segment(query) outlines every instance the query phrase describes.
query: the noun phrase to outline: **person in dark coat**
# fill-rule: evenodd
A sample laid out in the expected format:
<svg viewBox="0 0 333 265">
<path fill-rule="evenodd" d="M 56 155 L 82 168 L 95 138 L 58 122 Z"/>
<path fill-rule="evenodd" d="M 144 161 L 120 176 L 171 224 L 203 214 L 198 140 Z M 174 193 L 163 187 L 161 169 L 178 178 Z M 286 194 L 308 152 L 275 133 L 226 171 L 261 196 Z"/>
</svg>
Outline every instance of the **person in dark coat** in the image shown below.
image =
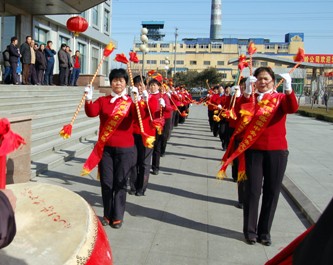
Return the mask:
<svg viewBox="0 0 333 265">
<path fill-rule="evenodd" d="M 42 85 L 44 81 L 44 73 L 46 69 L 47 65 L 47 63 L 44 51 L 45 49 L 45 44 L 40 44 L 39 50 L 38 48 L 36 51 L 36 68 L 38 84 L 40 84 Z"/>
<path fill-rule="evenodd" d="M 67 84 L 67 80 L 69 68 L 69 63 L 68 59 L 69 57 L 67 51 L 66 53 L 66 49 L 67 45 L 63 43 L 61 46 L 60 50 L 58 52 L 59 70 L 59 84 L 60 86 L 64 86 Z"/>
<path fill-rule="evenodd" d="M 5 247 L 9 245 L 12 241 L 14 238 L 16 234 L 16 225 L 15 221 L 14 212 L 16 204 L 16 198 L 12 191 L 7 189 L 3 189 L 1 190 L 0 191 L 0 249 Z"/>
<path fill-rule="evenodd" d="M 12 71 L 12 83 L 17 85 L 18 83 L 19 85 L 19 77 L 17 73 L 17 69 L 18 63 L 19 60 L 21 55 L 19 50 L 17 46 L 18 42 L 18 41 L 17 37 L 12 37 L 11 39 L 11 43 L 8 47 L 9 55 L 9 60 Z"/>
<path fill-rule="evenodd" d="M 28 85 L 29 83 L 29 69 L 31 62 L 31 53 L 30 44 L 32 40 L 31 36 L 27 36 L 26 38 L 26 42 L 23 43 L 20 47 L 21 59 L 23 71 L 22 76 L 22 82 L 24 85 Z"/>
<path fill-rule="evenodd" d="M 45 56 L 47 64 L 46 63 L 46 68 L 44 76 L 44 85 L 54 85 L 53 82 L 53 73 L 55 60 L 54 57 L 56 54 L 56 52 L 53 48 L 52 50 L 53 42 L 49 40 L 48 42 L 47 40 L 47 45 L 44 51 Z"/>
</svg>

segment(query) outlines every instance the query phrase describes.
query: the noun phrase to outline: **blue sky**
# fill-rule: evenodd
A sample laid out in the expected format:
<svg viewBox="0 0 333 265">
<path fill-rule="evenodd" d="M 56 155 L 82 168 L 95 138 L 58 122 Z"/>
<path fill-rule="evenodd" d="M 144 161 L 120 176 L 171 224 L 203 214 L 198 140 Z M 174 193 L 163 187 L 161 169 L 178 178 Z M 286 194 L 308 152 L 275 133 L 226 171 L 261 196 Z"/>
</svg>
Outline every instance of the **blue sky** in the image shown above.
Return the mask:
<svg viewBox="0 0 333 265">
<path fill-rule="evenodd" d="M 283 42 L 285 34 L 291 32 L 303 32 L 305 40 L 305 54 L 333 54 L 333 0 L 227 0 L 222 0 L 222 37 L 249 38 L 260 37 L 267 38 L 274 42 Z M 122 52 L 127 53 L 131 48 L 135 38 L 139 39 L 141 26 L 141 22 L 149 20 L 164 21 L 165 25 L 163 32 L 165 36 L 164 41 L 174 41 L 175 28 L 178 27 L 178 40 L 185 38 L 208 38 L 210 29 L 211 0 L 137 0 L 112 0 L 112 38 L 119 43 L 117 53 Z"/>
</svg>

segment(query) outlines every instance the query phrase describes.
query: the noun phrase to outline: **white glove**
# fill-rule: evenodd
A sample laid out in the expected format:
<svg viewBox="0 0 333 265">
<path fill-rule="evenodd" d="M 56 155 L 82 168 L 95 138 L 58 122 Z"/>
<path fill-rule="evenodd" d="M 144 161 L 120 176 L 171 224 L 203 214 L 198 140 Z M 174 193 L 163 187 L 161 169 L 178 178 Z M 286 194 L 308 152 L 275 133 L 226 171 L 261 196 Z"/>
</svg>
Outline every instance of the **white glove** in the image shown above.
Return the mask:
<svg viewBox="0 0 333 265">
<path fill-rule="evenodd" d="M 253 76 L 249 76 L 246 81 L 246 86 L 245 93 L 247 94 L 251 94 L 252 92 L 252 83 L 256 82 L 257 80 L 257 78 Z"/>
<path fill-rule="evenodd" d="M 169 98 L 171 98 L 171 94 L 172 93 L 168 92 L 166 93 Z"/>
<path fill-rule="evenodd" d="M 230 89 L 234 92 L 233 93 L 236 97 L 236 98 L 240 97 L 240 86 L 238 85 L 236 86 L 234 86 Z"/>
<path fill-rule="evenodd" d="M 222 109 L 222 105 L 219 104 L 217 107 L 219 107 L 217 108 L 221 110 Z"/>
<path fill-rule="evenodd" d="M 291 81 L 291 77 L 289 73 L 285 73 L 281 74 L 278 74 L 284 79 L 283 86 L 284 91 L 290 91 L 292 90 Z"/>
<path fill-rule="evenodd" d="M 88 101 L 92 100 L 93 92 L 93 87 L 89 86 L 86 86 L 84 90 L 84 91 L 86 95 L 86 100 L 90 100 Z"/>
<path fill-rule="evenodd" d="M 159 102 L 162 107 L 165 107 L 166 106 L 165 101 L 162 97 L 161 99 L 160 97 Z"/>
<path fill-rule="evenodd" d="M 138 94 L 136 95 L 140 94 L 138 92 L 138 88 L 134 86 L 130 87 L 130 93 L 133 94 Z"/>
<path fill-rule="evenodd" d="M 147 90 L 143 90 L 142 95 L 144 101 L 147 102 L 148 102 L 149 95 Z"/>
</svg>

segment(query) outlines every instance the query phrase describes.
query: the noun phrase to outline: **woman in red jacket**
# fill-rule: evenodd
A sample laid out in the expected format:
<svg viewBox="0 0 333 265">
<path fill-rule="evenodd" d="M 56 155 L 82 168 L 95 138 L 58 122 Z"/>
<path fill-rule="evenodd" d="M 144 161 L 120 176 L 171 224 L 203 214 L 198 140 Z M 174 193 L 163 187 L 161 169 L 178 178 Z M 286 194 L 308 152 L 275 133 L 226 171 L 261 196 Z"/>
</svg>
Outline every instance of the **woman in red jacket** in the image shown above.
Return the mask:
<svg viewBox="0 0 333 265">
<path fill-rule="evenodd" d="M 280 74 L 284 81 L 284 89 L 285 93 L 279 93 L 274 90 L 275 80 L 275 75 L 271 68 L 267 67 L 260 67 L 254 72 L 254 76 L 250 76 L 246 82 L 246 88 L 244 94 L 244 102 L 252 100 L 250 96 L 254 85 L 256 90 L 255 99 L 255 111 L 252 119 L 244 136 L 244 141 L 240 144 L 245 150 L 246 173 L 244 207 L 244 222 L 243 231 L 247 243 L 252 245 L 259 242 L 267 246 L 271 245 L 271 237 L 270 232 L 278 200 L 284 174 L 286 169 L 288 156 L 289 152 L 286 137 L 286 114 L 297 112 L 298 106 L 297 99 L 291 87 L 291 78 L 289 74 Z M 258 209 L 261 192 L 263 192 L 261 209 L 258 222 Z"/>
<path fill-rule="evenodd" d="M 122 69 L 113 69 L 110 73 L 109 78 L 112 90 L 111 95 L 103 96 L 92 102 L 92 89 L 86 88 L 86 93 L 85 112 L 88 117 L 95 117 L 99 116 L 100 121 L 99 134 L 99 138 L 92 152 L 83 167 L 83 174 L 88 174 L 98 163 L 101 184 L 104 213 L 102 224 L 106 225 L 110 224 L 114 228 L 120 228 L 122 224 L 124 215 L 126 201 L 127 187 L 127 181 L 132 169 L 135 165 L 134 152 L 133 121 L 136 116 L 135 107 L 131 98 L 127 94 L 126 87 L 128 80 L 128 76 L 126 70 Z"/>
</svg>

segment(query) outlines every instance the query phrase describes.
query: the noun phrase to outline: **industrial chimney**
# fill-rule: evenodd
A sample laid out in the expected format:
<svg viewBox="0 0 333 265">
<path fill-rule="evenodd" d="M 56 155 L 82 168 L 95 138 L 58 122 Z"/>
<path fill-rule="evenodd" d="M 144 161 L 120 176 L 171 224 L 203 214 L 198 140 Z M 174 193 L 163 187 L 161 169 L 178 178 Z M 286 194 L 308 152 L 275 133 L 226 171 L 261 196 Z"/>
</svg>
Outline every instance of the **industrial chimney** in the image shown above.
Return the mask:
<svg viewBox="0 0 333 265">
<path fill-rule="evenodd" d="M 210 35 L 210 39 L 221 39 L 222 37 L 222 19 L 221 4 L 221 0 L 212 0 L 211 11 L 211 18 Z"/>
</svg>

